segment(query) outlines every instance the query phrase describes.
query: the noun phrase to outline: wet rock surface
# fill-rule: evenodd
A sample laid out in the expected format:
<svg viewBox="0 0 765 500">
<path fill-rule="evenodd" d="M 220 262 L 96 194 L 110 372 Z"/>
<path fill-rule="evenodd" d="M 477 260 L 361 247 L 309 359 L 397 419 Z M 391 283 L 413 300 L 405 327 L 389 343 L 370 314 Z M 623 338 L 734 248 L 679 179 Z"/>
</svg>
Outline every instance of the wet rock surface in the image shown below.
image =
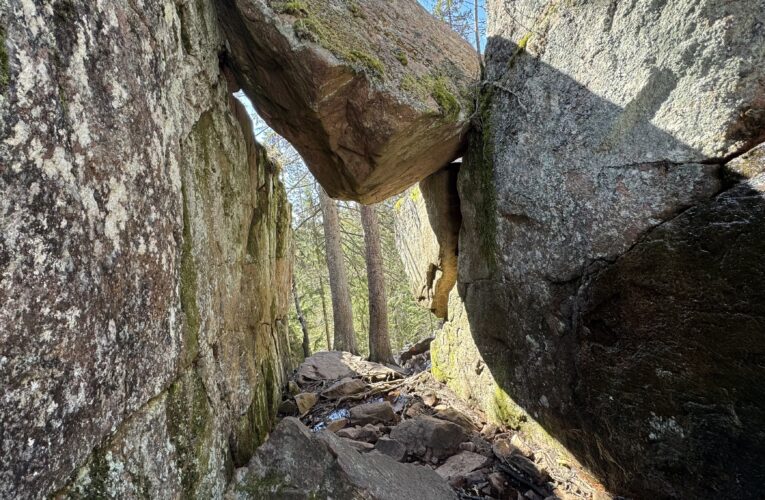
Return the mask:
<svg viewBox="0 0 765 500">
<path fill-rule="evenodd" d="M 287 498 L 304 498 L 347 495 L 339 498 L 404 499 L 418 498 L 424 487 L 432 490 L 426 495 L 446 495 L 440 498 L 515 500 L 519 498 L 611 498 L 582 471 L 572 466 L 548 472 L 532 450 L 516 433 L 487 422 L 483 414 L 474 410 L 426 371 L 391 380 L 371 381 L 388 368 L 340 353 L 317 353 L 296 370 L 296 379 L 310 373 L 312 378 L 303 378 L 301 390 L 324 394 L 323 388 L 349 384 L 348 371 L 352 365 L 355 379 L 364 385 L 363 390 L 340 398 L 324 397 L 299 421 L 287 415 L 249 465 L 236 472 L 236 484 L 228 492 L 236 498 L 255 498 L 267 494 Z M 316 375 L 319 364 L 322 372 L 337 375 L 339 379 L 319 379 Z M 378 488 L 378 480 L 397 483 L 384 491 Z M 303 454 L 302 449 L 308 445 L 320 449 Z M 305 468 L 307 477 L 292 477 Z M 536 450 L 539 457 L 546 455 L 548 450 Z M 284 396 L 286 402 L 294 397 L 287 391 Z M 411 485 L 414 480 L 424 480 L 423 485 Z M 368 474 L 379 474 L 379 478 L 369 478 Z"/>
<path fill-rule="evenodd" d="M 284 2 L 268 0 L 225 0 L 217 3 L 231 49 L 231 61 L 238 79 L 267 123 L 294 145 L 330 196 L 370 203 L 380 201 L 423 179 L 459 156 L 473 105 L 474 86 L 479 74 L 479 58 L 469 44 L 427 13 L 415 0 L 397 0 L 394 5 L 373 0 Z"/>
</svg>

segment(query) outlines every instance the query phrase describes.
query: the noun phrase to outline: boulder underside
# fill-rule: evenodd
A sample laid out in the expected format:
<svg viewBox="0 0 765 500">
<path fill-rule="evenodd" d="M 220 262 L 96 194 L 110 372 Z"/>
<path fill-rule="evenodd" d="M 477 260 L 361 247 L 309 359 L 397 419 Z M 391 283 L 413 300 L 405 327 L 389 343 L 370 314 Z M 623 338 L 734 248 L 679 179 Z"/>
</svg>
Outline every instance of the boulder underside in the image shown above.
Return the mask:
<svg viewBox="0 0 765 500">
<path fill-rule="evenodd" d="M 330 197 L 376 203 L 400 192 L 456 159 L 464 148 L 469 116 L 473 109 L 480 64 L 474 48 L 427 12 L 414 0 L 383 2 L 372 0 L 345 0 L 285 2 L 267 0 L 226 0 L 217 3 L 222 24 L 228 38 L 230 61 L 238 80 L 266 122 L 293 144 Z"/>
</svg>

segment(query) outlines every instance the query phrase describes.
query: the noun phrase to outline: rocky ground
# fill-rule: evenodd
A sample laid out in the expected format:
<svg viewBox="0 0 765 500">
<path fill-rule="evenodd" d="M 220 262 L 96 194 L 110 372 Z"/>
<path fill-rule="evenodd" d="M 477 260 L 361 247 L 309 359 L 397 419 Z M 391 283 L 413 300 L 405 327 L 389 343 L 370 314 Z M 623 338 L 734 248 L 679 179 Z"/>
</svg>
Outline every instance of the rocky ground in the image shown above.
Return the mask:
<svg viewBox="0 0 765 500">
<path fill-rule="evenodd" d="M 280 407 L 281 422 L 247 467 L 239 469 L 228 498 L 278 498 L 467 499 L 531 500 L 588 498 L 605 499 L 611 497 L 583 471 L 569 464 L 551 461 L 546 450 L 533 448 L 518 432 L 489 423 L 481 413 L 472 409 L 430 375 L 427 339 L 401 355 L 400 361 L 404 368 L 373 363 L 344 352 L 320 352 L 307 359 L 294 374 Z"/>
</svg>

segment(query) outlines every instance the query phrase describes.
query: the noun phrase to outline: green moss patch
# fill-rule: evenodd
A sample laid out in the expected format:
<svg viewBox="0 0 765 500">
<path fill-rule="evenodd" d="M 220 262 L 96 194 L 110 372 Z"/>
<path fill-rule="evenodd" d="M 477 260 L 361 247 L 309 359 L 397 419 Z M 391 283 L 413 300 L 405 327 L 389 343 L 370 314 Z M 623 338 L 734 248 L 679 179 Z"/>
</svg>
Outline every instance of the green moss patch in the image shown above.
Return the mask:
<svg viewBox="0 0 765 500">
<path fill-rule="evenodd" d="M 276 258 L 284 258 L 289 256 L 287 254 L 289 245 L 291 228 L 291 213 L 290 206 L 288 201 L 285 187 L 281 182 L 275 183 L 275 191 L 274 202 L 276 205 L 276 225 L 275 229 L 276 235 Z"/>
<path fill-rule="evenodd" d="M 339 31 L 332 29 L 332 24 L 341 21 L 329 18 L 329 14 L 321 9 L 312 10 L 306 6 L 304 16 L 293 24 L 294 33 L 300 39 L 319 44 L 338 58 L 350 64 L 355 70 L 364 71 L 376 78 L 383 78 L 386 72 L 385 67 L 381 60 L 373 55 L 374 49 L 364 45 L 362 39 L 353 37 L 351 30 Z M 350 23 L 352 17 L 361 17 L 360 7 L 354 2 L 347 2 L 348 8 L 351 15 L 347 18 Z"/>
<path fill-rule="evenodd" d="M 494 390 L 490 411 L 497 421 L 514 429 L 519 429 L 523 424 L 527 422 L 527 416 L 524 410 L 517 405 L 507 394 L 507 393 L 497 385 Z"/>
<path fill-rule="evenodd" d="M 429 87 L 431 96 L 437 103 L 445 116 L 452 118 L 456 118 L 459 114 L 461 108 L 459 102 L 449 89 L 445 79 L 442 77 L 437 77 L 427 81 Z"/>
<path fill-rule="evenodd" d="M 524 53 L 525 53 L 527 45 L 533 35 L 533 32 L 528 32 L 518 41 L 516 50 L 515 51 L 510 58 L 508 62 L 508 67 L 513 68 L 517 62 L 518 58 Z"/>
<path fill-rule="evenodd" d="M 498 232 L 496 218 L 497 208 L 493 162 L 494 152 L 491 117 L 491 109 L 494 91 L 492 87 L 488 87 L 480 95 L 477 117 L 478 123 L 470 135 L 468 143 L 468 156 L 465 164 L 470 170 L 472 178 L 477 181 L 475 196 L 477 218 L 475 226 L 478 232 L 480 248 L 489 270 L 495 270 L 497 266 L 497 254 L 498 250 L 497 239 Z"/>
<path fill-rule="evenodd" d="M 441 75 L 429 75 L 417 78 L 411 75 L 405 75 L 402 79 L 400 85 L 401 90 L 411 94 L 421 100 L 424 100 L 430 97 L 436 102 L 441 111 L 442 115 L 450 119 L 457 119 L 462 108 L 459 100 L 454 93 L 448 79 Z"/>
<path fill-rule="evenodd" d="M 309 18 L 307 19 L 300 19 L 293 24 L 293 29 L 296 36 L 301 40 L 308 41 L 316 43 L 320 43 L 320 34 L 321 26 L 317 23 L 315 19 Z"/>
<path fill-rule="evenodd" d="M 278 2 L 273 5 L 273 9 L 277 12 L 291 15 L 296 16 L 308 16 L 308 7 L 304 2 L 295 0 L 290 0 L 292 1 Z"/>
<path fill-rule="evenodd" d="M 232 457 L 235 467 L 245 466 L 253 456 L 256 450 L 265 440 L 274 423 L 280 400 L 280 388 L 275 377 L 273 363 L 266 361 L 261 367 L 261 376 L 255 388 L 253 397 L 247 410 L 235 424 L 233 432 L 233 440 L 230 440 Z"/>
<path fill-rule="evenodd" d="M 191 370 L 172 385 L 168 391 L 165 410 L 166 414 L 167 428 L 176 453 L 176 463 L 181 474 L 181 483 L 185 498 L 195 498 L 199 492 L 199 485 L 206 472 L 210 456 L 213 422 L 205 388 L 201 378 L 195 370 Z"/>
<path fill-rule="evenodd" d="M 363 13 L 357 1 L 355 0 L 346 0 L 346 4 L 348 9 L 354 17 L 364 17 Z"/>
<path fill-rule="evenodd" d="M 4 27 L 0 25 L 0 92 L 4 92 L 10 82 L 10 77 L 9 58 L 6 49 L 6 33 Z"/>
<path fill-rule="evenodd" d="M 383 76 L 385 72 L 384 66 L 380 60 L 373 56 L 362 51 L 356 50 L 351 50 L 348 55 L 350 60 L 359 64 L 369 71 L 371 73 L 379 77 Z"/>
<path fill-rule="evenodd" d="M 181 308 L 186 317 L 186 326 L 184 334 L 186 342 L 185 362 L 186 366 L 195 358 L 198 350 L 198 342 L 200 323 L 200 316 L 197 301 L 197 278 L 195 261 L 193 255 L 192 237 L 186 187 L 182 182 L 183 224 L 183 240 L 181 250 L 180 281 L 180 294 Z"/>
</svg>

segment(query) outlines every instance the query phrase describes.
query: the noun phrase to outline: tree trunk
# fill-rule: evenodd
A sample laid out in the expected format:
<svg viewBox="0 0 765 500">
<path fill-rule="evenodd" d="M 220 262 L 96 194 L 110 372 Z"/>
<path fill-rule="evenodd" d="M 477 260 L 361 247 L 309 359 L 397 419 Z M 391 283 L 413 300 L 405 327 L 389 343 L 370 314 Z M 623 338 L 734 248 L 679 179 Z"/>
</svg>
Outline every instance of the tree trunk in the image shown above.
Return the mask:
<svg viewBox="0 0 765 500">
<path fill-rule="evenodd" d="M 381 244 L 378 218 L 375 205 L 367 206 L 361 205 L 361 217 L 365 240 L 367 276 L 369 295 L 369 340 L 370 360 L 383 363 L 394 363 L 389 340 L 387 306 Z"/>
<path fill-rule="evenodd" d="M 329 317 L 327 312 L 326 297 L 323 279 L 323 275 L 319 274 L 319 287 L 322 309 L 322 315 L 328 351 L 332 350 L 331 336 L 329 329 Z M 316 261 L 317 269 L 320 269 L 322 262 L 320 251 L 320 238 L 318 228 L 314 219 L 312 222 L 312 234 L 314 242 L 314 254 Z M 313 185 L 317 188 L 315 189 L 320 189 L 317 183 Z"/>
<path fill-rule="evenodd" d="M 320 275 L 319 279 L 320 289 L 320 295 L 322 307 L 322 311 L 324 322 L 324 327 L 328 351 L 332 350 L 332 345 L 330 332 L 329 327 L 329 318 L 327 313 L 327 309 L 325 291 L 324 286 L 323 279 Z"/>
<path fill-rule="evenodd" d="M 334 323 L 334 349 L 350 352 L 357 355 L 356 342 L 349 285 L 341 246 L 340 233 L 340 224 L 335 201 L 328 197 L 323 188 L 319 187 L 320 199 L 325 237 L 326 255 L 332 300 Z"/>
<path fill-rule="evenodd" d="M 296 311 L 297 317 L 301 326 L 303 337 L 302 347 L 304 356 L 305 359 L 311 356 L 308 331 L 307 325 L 301 309 L 299 298 L 297 290 L 296 282 L 293 278 L 292 283 L 292 290 Z"/>
<path fill-rule="evenodd" d="M 477 51 L 480 56 L 481 54 L 480 36 L 479 27 L 479 4 L 478 0 L 474 0 L 474 24 L 476 47 Z"/>
</svg>

